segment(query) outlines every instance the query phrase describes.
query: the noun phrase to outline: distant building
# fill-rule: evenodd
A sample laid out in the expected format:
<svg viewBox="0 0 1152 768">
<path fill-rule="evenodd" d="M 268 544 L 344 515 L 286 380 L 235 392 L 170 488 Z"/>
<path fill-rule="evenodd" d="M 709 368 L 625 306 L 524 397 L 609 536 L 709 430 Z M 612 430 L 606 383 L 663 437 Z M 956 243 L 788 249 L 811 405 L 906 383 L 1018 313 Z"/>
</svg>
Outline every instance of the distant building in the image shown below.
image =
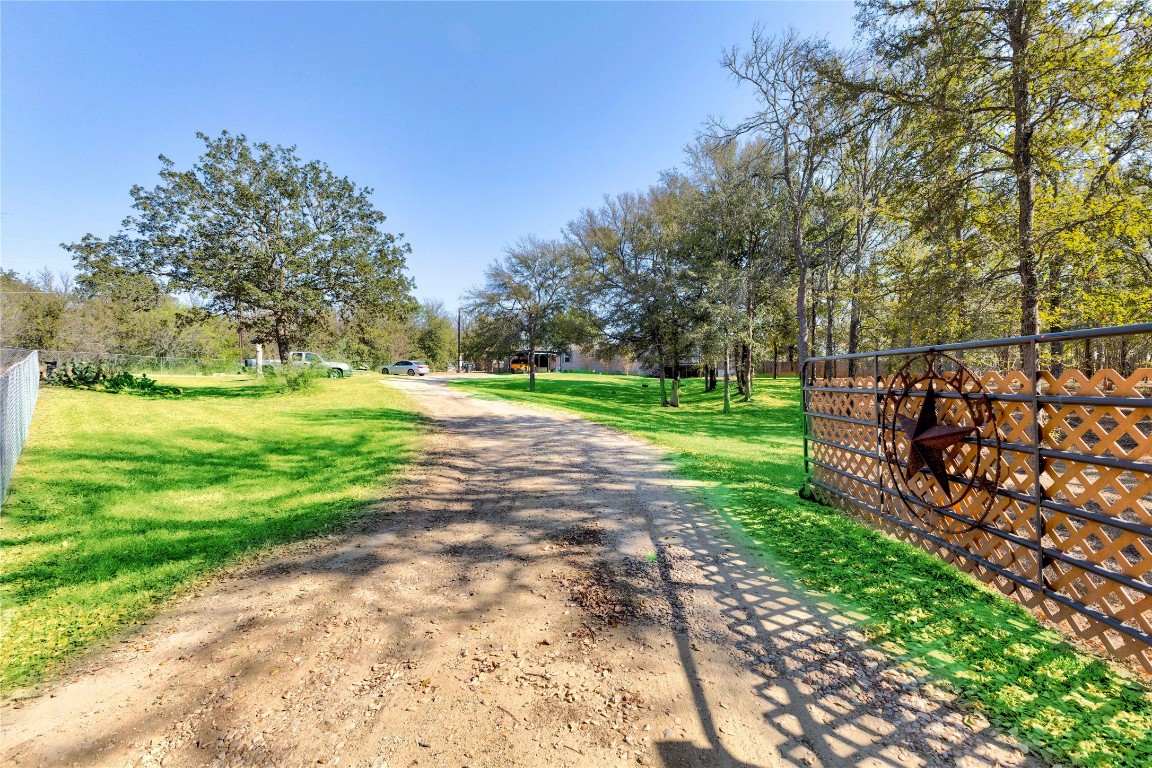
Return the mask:
<svg viewBox="0 0 1152 768">
<path fill-rule="evenodd" d="M 642 372 L 642 367 L 634 360 L 618 356 L 605 360 L 597 356 L 595 347 L 585 348 L 574 345 L 556 357 L 554 370 L 563 371 L 589 371 L 603 373 L 614 373 L 633 374 Z"/>
<path fill-rule="evenodd" d="M 544 372 L 557 370 L 558 361 L 561 357 L 561 353 L 551 350 L 536 350 L 536 368 L 538 372 Z M 514 373 L 528 373 L 531 359 L 529 350 L 517 350 L 507 361 L 508 370 Z"/>
</svg>

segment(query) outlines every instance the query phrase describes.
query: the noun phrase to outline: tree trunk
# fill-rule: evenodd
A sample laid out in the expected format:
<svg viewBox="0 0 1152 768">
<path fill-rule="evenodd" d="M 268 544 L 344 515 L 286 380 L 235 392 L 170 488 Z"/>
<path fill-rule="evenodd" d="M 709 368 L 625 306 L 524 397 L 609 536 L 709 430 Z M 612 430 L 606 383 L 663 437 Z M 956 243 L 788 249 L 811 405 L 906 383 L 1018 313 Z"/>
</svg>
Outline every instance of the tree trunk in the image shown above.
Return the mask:
<svg viewBox="0 0 1152 768">
<path fill-rule="evenodd" d="M 819 349 L 817 345 L 817 305 L 818 301 L 815 294 L 808 306 L 809 317 L 808 318 L 808 337 L 807 341 L 808 355 L 812 357 L 819 355 Z M 809 376 L 815 378 L 816 374 L 815 365 L 811 365 L 806 369 Z"/>
<path fill-rule="evenodd" d="M 289 363 L 290 349 L 290 341 L 288 333 L 288 326 L 286 317 L 281 314 L 277 314 L 274 318 L 274 331 L 276 338 L 278 352 L 281 362 L 286 365 Z"/>
<path fill-rule="evenodd" d="M 748 353 L 748 395 L 747 400 L 751 401 L 754 394 L 755 360 L 755 348 L 753 344 L 749 344 Z"/>
<path fill-rule="evenodd" d="M 1033 188 L 1034 162 L 1032 152 L 1033 129 L 1028 55 L 1027 2 L 1014 2 L 1009 4 L 1010 14 L 1008 35 L 1012 53 L 1012 88 L 1014 119 L 1013 168 L 1016 180 L 1018 211 L 1018 238 L 1017 247 L 1018 271 L 1021 283 L 1021 335 L 1027 336 L 1039 334 L 1039 291 L 1037 260 L 1034 238 L 1034 195 Z M 1024 347 L 1024 371 L 1030 376 L 1035 374 L 1037 362 L 1033 357 L 1031 344 Z"/>
<path fill-rule="evenodd" d="M 723 411 L 726 415 L 731 413 L 730 376 L 730 363 L 731 361 L 730 348 L 726 343 L 725 348 L 725 366 L 723 396 Z"/>
<path fill-rule="evenodd" d="M 797 362 L 799 371 L 809 354 L 808 344 L 807 301 L 807 281 L 808 273 L 804 252 L 801 227 L 802 223 L 798 221 L 793 223 L 792 240 L 793 253 L 798 272 L 798 282 L 796 300 L 796 317 L 798 325 L 797 344 Z"/>
<path fill-rule="evenodd" d="M 1053 341 L 1050 345 L 1050 354 L 1051 358 L 1049 368 L 1053 376 L 1058 377 L 1064 372 L 1064 365 L 1063 361 L 1064 349 L 1064 345 L 1062 341 Z M 1063 330 L 1061 326 L 1053 324 L 1051 327 L 1051 333 L 1057 333 Z"/>
<path fill-rule="evenodd" d="M 753 394 L 753 358 L 751 344 L 743 344 L 741 349 L 743 385 L 742 388 L 742 400 L 745 402 L 751 402 Z"/>
<path fill-rule="evenodd" d="M 529 371 L 530 375 L 529 382 L 529 391 L 534 393 L 535 389 L 536 359 L 536 352 L 534 343 L 530 343 L 530 358 Z"/>
<path fill-rule="evenodd" d="M 807 343 L 809 356 L 818 356 L 819 352 L 817 345 L 817 314 L 818 298 L 814 295 L 808 306 L 809 317 L 808 320 L 808 336 Z"/>
<path fill-rule="evenodd" d="M 659 357 L 659 377 L 661 400 L 662 407 L 668 407 L 669 403 L 667 393 L 666 384 L 665 367 L 662 353 Z"/>
<path fill-rule="evenodd" d="M 746 383 L 743 400 L 748 403 L 752 400 L 754 379 L 754 322 L 756 307 L 750 282 L 749 283 L 747 292 L 746 311 L 748 319 L 748 335 L 745 350 L 746 359 L 745 366 Z"/>
<path fill-rule="evenodd" d="M 1051 260 L 1050 265 L 1049 277 L 1050 281 L 1050 308 L 1052 317 L 1058 318 L 1060 313 L 1061 297 L 1059 288 L 1060 266 L 1056 260 Z M 1064 372 L 1064 343 L 1060 341 L 1052 341 L 1049 347 L 1050 355 L 1049 368 L 1053 376 L 1058 377 Z M 1055 320 L 1050 326 L 1048 332 L 1053 333 L 1058 333 L 1063 330 L 1059 320 Z"/>
<path fill-rule="evenodd" d="M 856 354 L 859 350 L 859 340 L 862 321 L 861 317 L 859 296 L 860 290 L 859 261 L 862 256 L 858 253 L 856 262 L 853 269 L 848 340 L 848 354 Z M 847 374 L 849 379 L 854 379 L 857 371 L 857 360 L 849 357 Z"/>
<path fill-rule="evenodd" d="M 670 407 L 678 408 L 680 404 L 679 399 L 680 378 L 679 375 L 679 367 L 678 365 L 673 368 L 674 373 L 673 373 L 671 390 Z"/>
<path fill-rule="evenodd" d="M 1086 377 L 1090 377 L 1094 374 L 1092 354 L 1092 340 L 1087 338 L 1083 342 L 1083 352 L 1082 371 Z"/>
<path fill-rule="evenodd" d="M 833 354 L 833 326 L 834 304 L 834 295 L 836 287 L 835 284 L 826 296 L 826 310 L 825 347 L 824 354 L 829 355 Z M 835 361 L 828 360 L 825 365 L 825 378 L 830 379 L 834 377 L 835 369 Z"/>
<path fill-rule="evenodd" d="M 237 322 L 238 348 L 241 360 L 245 358 L 244 318 L 242 306 L 238 299 L 237 304 Z"/>
<path fill-rule="evenodd" d="M 773 339 L 773 380 L 778 379 L 778 369 L 779 355 L 778 342 Z"/>
</svg>

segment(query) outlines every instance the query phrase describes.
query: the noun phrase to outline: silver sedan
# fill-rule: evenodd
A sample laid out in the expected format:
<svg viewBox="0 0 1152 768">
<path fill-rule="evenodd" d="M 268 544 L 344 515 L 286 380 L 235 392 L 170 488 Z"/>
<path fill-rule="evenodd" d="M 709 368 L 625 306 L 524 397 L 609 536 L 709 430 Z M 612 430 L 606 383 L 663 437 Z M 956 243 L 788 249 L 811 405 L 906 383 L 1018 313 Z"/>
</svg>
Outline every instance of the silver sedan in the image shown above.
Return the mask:
<svg viewBox="0 0 1152 768">
<path fill-rule="evenodd" d="M 380 371 L 386 375 L 399 375 L 406 374 L 410 376 L 423 376 L 430 373 L 430 369 L 425 363 L 418 361 L 412 361 L 402 360 L 392 365 L 384 366 Z"/>
</svg>

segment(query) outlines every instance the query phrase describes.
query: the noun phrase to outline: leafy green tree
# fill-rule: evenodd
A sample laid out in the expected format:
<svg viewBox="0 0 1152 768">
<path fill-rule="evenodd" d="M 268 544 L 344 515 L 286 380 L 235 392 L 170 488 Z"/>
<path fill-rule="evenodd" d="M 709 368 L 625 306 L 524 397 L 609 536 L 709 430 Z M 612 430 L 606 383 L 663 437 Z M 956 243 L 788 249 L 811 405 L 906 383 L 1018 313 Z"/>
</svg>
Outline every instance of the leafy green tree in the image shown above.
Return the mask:
<svg viewBox="0 0 1152 768">
<path fill-rule="evenodd" d="M 761 139 L 745 142 L 704 140 L 688 151 L 694 193 L 678 196 L 687 209 L 687 250 L 708 296 L 704 305 L 711 318 L 709 336 L 724 342 L 725 371 L 729 371 L 732 356 L 737 360 L 737 387 L 745 401 L 752 399 L 756 329 L 763 306 L 773 287 L 786 280 L 794 270 L 787 239 L 781 236 L 785 229 L 785 209 L 781 186 L 769 171 L 773 154 Z"/>
<path fill-rule="evenodd" d="M 86 250 L 83 260 L 77 260 L 78 271 L 76 280 L 79 295 L 87 299 L 99 299 L 123 310 L 127 316 L 156 307 L 164 295 L 163 289 L 152 276 L 134 268 L 142 259 L 140 254 L 134 252 L 140 242 L 121 232 L 104 242 L 100 248 Z"/>
<path fill-rule="evenodd" d="M 896 234 L 899 225 L 891 219 L 886 203 L 895 179 L 900 176 L 900 168 L 896 166 L 897 146 L 892 136 L 892 117 L 877 107 L 878 98 L 873 94 L 851 94 L 839 93 L 846 116 L 846 130 L 833 152 L 832 161 L 835 172 L 830 194 L 840 209 L 843 230 L 846 234 L 845 275 L 847 281 L 848 325 L 846 352 L 852 354 L 859 352 L 866 314 L 876 304 L 876 296 L 868 291 L 869 283 L 874 284 L 880 266 L 882 246 Z M 867 61 L 835 57 L 829 62 L 832 67 L 852 70 L 857 80 L 867 68 Z M 848 361 L 847 376 L 855 378 L 858 361 L 853 359 Z M 829 337 L 832 324 L 829 316 Z"/>
<path fill-rule="evenodd" d="M 495 361 L 509 358 L 522 344 L 519 323 L 501 313 L 493 313 L 485 309 L 479 309 L 465 313 L 462 333 L 462 353 L 465 359 L 474 363 L 485 370 Z"/>
<path fill-rule="evenodd" d="M 504 258 L 495 262 L 488 267 L 484 284 L 467 293 L 466 300 L 470 312 L 496 319 L 505 327 L 513 329 L 529 352 L 529 390 L 535 391 L 536 351 L 550 347 L 562 347 L 581 340 L 571 336 L 580 326 L 572 321 L 581 287 L 575 251 L 566 244 L 558 241 L 546 241 L 529 236 L 508 249 Z"/>
<path fill-rule="evenodd" d="M 413 356 L 420 356 L 435 370 L 444 370 L 456 356 L 456 344 L 455 319 L 448 314 L 441 301 L 426 300 L 421 305 L 416 316 L 412 344 Z"/>
<path fill-rule="evenodd" d="M 920 228 L 948 234 L 962 247 L 963 242 L 1011 243 L 1006 253 L 1018 277 L 1020 333 L 1035 334 L 1040 330 L 1042 260 L 1064 234 L 1112 208 L 1102 201 L 1110 182 L 1130 160 L 1149 148 L 1149 119 L 1152 114 L 1152 12 L 1146 0 L 1087 3 L 1080 0 L 993 0 L 976 4 L 959 0 L 862 0 L 858 19 L 876 57 L 875 76 L 857 81 L 855 87 L 882 97 L 884 107 L 900 115 L 900 140 L 905 144 L 905 190 L 921 211 Z M 996 248 L 978 247 L 984 258 Z"/>
<path fill-rule="evenodd" d="M 567 226 L 567 236 L 579 251 L 588 276 L 590 303 L 604 337 L 600 348 L 607 354 L 629 354 L 658 367 L 662 404 L 673 408 L 679 405 L 680 363 L 688 359 L 697 347 L 703 327 L 702 294 L 706 287 L 694 270 L 684 198 L 692 193 L 684 178 L 668 174 L 662 184 L 652 187 L 645 195 L 623 194 L 607 200 L 598 210 L 587 209 Z M 670 397 L 667 391 L 665 369 L 673 371 Z"/>
<path fill-rule="evenodd" d="M 12 271 L 0 272 L 0 339 L 4 345 L 32 349 L 59 349 L 68 344 L 65 337 L 68 312 L 75 299 L 70 280 L 66 276 L 60 280 L 50 271 L 45 269 L 35 278 L 22 278 Z"/>
<path fill-rule="evenodd" d="M 775 38 L 767 37 L 759 28 L 754 30 L 750 47 L 746 52 L 734 47 L 725 53 L 722 63 L 735 79 L 753 87 L 759 105 L 756 113 L 732 128 L 719 127 L 723 137 L 730 139 L 751 133 L 762 140 L 774 156 L 772 168 L 767 170 L 767 177 L 780 184 L 787 212 L 787 234 L 797 276 L 796 296 L 797 342 L 800 363 L 809 356 L 808 278 L 813 256 L 806 241 L 807 226 L 814 202 L 814 193 L 822 182 L 832 153 L 843 131 L 844 116 L 823 72 L 834 54 L 825 42 L 801 38 L 794 29 Z"/>
<path fill-rule="evenodd" d="M 245 136 L 225 132 L 215 139 L 199 133 L 206 150 L 189 171 L 176 170 L 174 163 L 161 155 L 160 184 L 150 190 L 137 185 L 131 189 L 136 213 L 123 222 L 124 231 L 104 241 L 88 234 L 79 242 L 66 246 L 88 285 L 121 285 L 140 276 L 153 279 L 166 293 L 203 295 L 207 309 L 267 330 L 285 360 L 292 344 L 320 322 L 328 309 L 342 314 L 399 315 L 409 310 L 411 281 L 404 275 L 405 257 L 411 250 L 401 237 L 381 230 L 386 217 L 370 201 L 372 190 L 335 175 L 321 161 L 302 162 L 293 148 L 249 142 Z"/>
</svg>

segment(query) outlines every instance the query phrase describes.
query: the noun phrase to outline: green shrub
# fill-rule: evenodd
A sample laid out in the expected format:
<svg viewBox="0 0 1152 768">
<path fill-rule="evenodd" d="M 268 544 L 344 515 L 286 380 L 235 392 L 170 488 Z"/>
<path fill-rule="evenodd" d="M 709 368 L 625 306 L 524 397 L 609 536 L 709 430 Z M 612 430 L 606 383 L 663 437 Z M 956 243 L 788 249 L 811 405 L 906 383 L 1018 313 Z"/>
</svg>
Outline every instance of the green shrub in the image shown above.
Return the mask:
<svg viewBox="0 0 1152 768">
<path fill-rule="evenodd" d="M 101 385 L 111 377 L 124 373 L 122 368 L 115 367 L 101 361 L 77 360 L 70 360 L 55 368 L 47 379 L 47 384 L 78 388 L 92 388 Z"/>
<path fill-rule="evenodd" d="M 122 372 L 108 378 L 103 384 L 103 389 L 110 392 L 133 391 L 144 394 L 165 395 L 177 395 L 182 394 L 182 390 L 178 387 L 167 385 L 162 385 L 150 378 L 145 373 L 137 377 L 127 372 Z"/>
<path fill-rule="evenodd" d="M 327 370 L 316 367 L 279 366 L 277 367 L 267 367 L 263 369 L 265 387 L 277 394 L 303 392 L 315 389 L 317 380 L 327 376 Z"/>
<path fill-rule="evenodd" d="M 144 373 L 137 377 L 125 370 L 116 368 L 100 361 L 72 361 L 55 369 L 45 382 L 50 385 L 115 393 L 128 392 L 143 394 L 168 396 L 181 394 L 182 390 L 177 387 L 159 384 Z"/>
</svg>

